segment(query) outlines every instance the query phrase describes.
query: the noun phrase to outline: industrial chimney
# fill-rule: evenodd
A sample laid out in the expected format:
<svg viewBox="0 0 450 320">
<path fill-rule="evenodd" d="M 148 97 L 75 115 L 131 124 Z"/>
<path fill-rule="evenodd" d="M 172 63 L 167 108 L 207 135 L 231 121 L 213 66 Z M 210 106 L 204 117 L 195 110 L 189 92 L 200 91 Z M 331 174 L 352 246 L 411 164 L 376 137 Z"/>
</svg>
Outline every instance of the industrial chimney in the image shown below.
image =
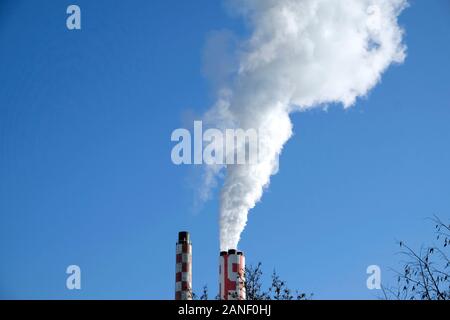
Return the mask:
<svg viewBox="0 0 450 320">
<path fill-rule="evenodd" d="M 220 254 L 219 275 L 220 282 L 219 283 L 219 292 L 221 300 L 246 300 L 245 283 L 245 257 L 241 251 L 231 249 L 227 252 L 223 250 Z"/>
<path fill-rule="evenodd" d="M 176 245 L 176 272 L 175 295 L 175 300 L 192 300 L 192 245 L 190 240 L 190 236 L 189 232 L 183 231 L 178 233 L 178 241 Z"/>
</svg>

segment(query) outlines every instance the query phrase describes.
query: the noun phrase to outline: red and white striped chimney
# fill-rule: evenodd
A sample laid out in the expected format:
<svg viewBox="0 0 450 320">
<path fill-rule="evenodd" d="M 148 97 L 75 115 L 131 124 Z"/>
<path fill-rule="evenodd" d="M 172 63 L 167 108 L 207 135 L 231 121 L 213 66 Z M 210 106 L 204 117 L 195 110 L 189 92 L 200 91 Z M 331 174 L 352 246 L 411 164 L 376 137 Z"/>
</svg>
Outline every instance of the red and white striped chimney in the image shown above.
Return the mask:
<svg viewBox="0 0 450 320">
<path fill-rule="evenodd" d="M 246 300 L 245 283 L 244 285 L 245 279 L 244 277 L 245 273 L 245 257 L 241 251 L 231 249 L 227 252 L 223 250 L 220 254 L 219 277 L 219 292 L 221 300 Z"/>
<path fill-rule="evenodd" d="M 175 300 L 192 300 L 192 246 L 189 233 L 185 231 L 178 233 L 178 241 L 176 245 L 176 272 L 175 295 Z"/>
</svg>

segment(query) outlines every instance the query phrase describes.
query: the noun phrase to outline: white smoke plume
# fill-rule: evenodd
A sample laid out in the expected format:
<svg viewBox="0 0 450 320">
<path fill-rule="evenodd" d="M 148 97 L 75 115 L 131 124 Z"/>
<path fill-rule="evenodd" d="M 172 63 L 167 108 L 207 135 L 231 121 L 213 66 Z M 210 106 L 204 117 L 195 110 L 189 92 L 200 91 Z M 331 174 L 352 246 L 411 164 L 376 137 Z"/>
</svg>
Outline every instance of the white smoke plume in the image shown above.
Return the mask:
<svg viewBox="0 0 450 320">
<path fill-rule="evenodd" d="M 259 130 L 259 163 L 248 165 L 227 165 L 220 201 L 220 250 L 237 248 L 241 233 L 246 225 L 248 213 L 261 198 L 264 190 L 269 184 L 271 175 L 276 174 L 278 167 L 278 159 L 284 145 L 292 134 L 292 126 L 289 115 L 293 112 L 324 106 L 330 103 L 340 103 L 346 108 L 352 106 L 357 98 L 364 96 L 379 82 L 382 74 L 392 63 L 403 63 L 406 49 L 402 41 L 403 31 L 398 24 L 397 17 L 407 5 L 407 0 L 232 0 L 228 2 L 233 12 L 243 17 L 249 30 L 248 39 L 239 40 L 226 36 L 221 38 L 232 38 L 236 42 L 234 52 L 224 60 L 220 59 L 219 50 L 214 50 L 214 56 L 207 54 L 208 63 L 215 59 L 217 72 L 215 82 L 218 91 L 218 100 L 205 117 L 205 121 L 218 128 L 251 128 Z M 225 71 L 221 61 L 227 61 Z M 218 172 L 217 167 L 213 167 L 211 172 Z"/>
</svg>

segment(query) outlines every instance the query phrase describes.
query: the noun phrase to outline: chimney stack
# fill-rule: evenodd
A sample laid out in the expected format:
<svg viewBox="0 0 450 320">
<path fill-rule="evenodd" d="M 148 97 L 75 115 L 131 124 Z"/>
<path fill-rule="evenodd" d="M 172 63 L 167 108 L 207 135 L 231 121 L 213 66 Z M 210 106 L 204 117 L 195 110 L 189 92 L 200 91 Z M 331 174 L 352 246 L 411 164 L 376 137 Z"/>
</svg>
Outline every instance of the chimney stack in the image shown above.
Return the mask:
<svg viewBox="0 0 450 320">
<path fill-rule="evenodd" d="M 183 231 L 178 233 L 178 241 L 176 245 L 176 272 L 175 295 L 175 300 L 192 300 L 192 244 L 190 240 L 190 236 L 189 232 Z"/>
<path fill-rule="evenodd" d="M 220 254 L 219 277 L 219 292 L 221 300 L 246 300 L 245 284 L 245 257 L 241 251 L 231 249 L 227 252 L 223 250 Z"/>
</svg>

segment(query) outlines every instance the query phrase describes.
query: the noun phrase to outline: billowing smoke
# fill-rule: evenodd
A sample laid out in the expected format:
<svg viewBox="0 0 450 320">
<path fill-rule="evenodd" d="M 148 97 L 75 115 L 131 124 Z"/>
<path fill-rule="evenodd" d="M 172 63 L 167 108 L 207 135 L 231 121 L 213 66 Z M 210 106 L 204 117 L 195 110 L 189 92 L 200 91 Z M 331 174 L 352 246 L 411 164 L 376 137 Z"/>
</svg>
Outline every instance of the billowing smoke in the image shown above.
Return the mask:
<svg viewBox="0 0 450 320">
<path fill-rule="evenodd" d="M 405 58 L 405 47 L 402 42 L 403 32 L 396 19 L 407 4 L 405 0 L 231 0 L 228 4 L 233 12 L 243 17 L 249 30 L 249 37 L 241 41 L 225 33 L 218 33 L 209 46 L 219 45 L 221 49 L 212 50 L 213 54 L 207 54 L 207 63 L 214 66 L 209 70 L 217 71 L 215 82 L 219 98 L 204 119 L 211 125 L 220 128 L 253 128 L 259 131 L 259 162 L 254 164 L 226 166 L 225 176 L 220 201 L 220 242 L 221 250 L 237 247 L 242 232 L 247 222 L 247 214 L 261 198 L 264 190 L 269 185 L 270 177 L 278 171 L 278 159 L 284 145 L 293 133 L 289 113 L 317 107 L 321 108 L 331 103 L 340 103 L 346 108 L 352 106 L 357 98 L 366 95 L 380 80 L 382 73 L 393 63 L 401 63 Z M 211 182 L 211 173 L 217 173 L 217 167 L 212 167 L 206 175 Z M 234 47 L 230 56 L 218 53 Z M 219 44 L 225 38 L 228 44 Z"/>
</svg>

